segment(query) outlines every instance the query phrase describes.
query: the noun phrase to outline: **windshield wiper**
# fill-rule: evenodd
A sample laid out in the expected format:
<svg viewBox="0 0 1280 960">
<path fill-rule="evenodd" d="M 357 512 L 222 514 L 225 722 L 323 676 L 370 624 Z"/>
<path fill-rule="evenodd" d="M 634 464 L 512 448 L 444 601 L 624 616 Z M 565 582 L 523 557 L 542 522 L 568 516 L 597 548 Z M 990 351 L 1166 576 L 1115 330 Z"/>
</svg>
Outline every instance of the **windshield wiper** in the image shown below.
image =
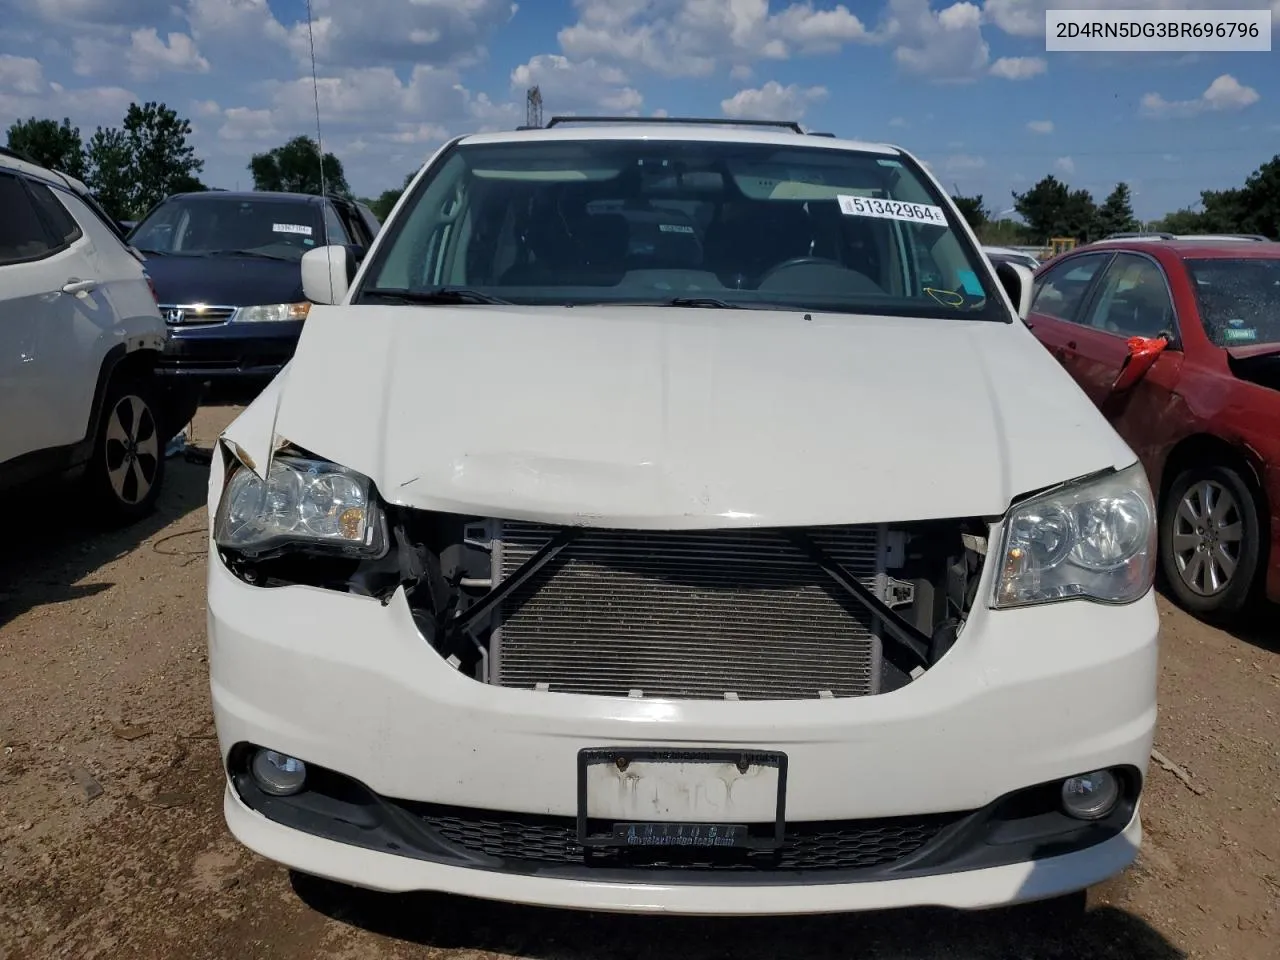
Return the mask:
<svg viewBox="0 0 1280 960">
<path fill-rule="evenodd" d="M 444 286 L 426 290 L 415 290 L 404 288 L 377 288 L 364 291 L 362 296 L 389 302 L 450 305 L 469 304 L 486 304 L 509 305 L 509 301 L 478 291 L 464 288 Z"/>
<path fill-rule="evenodd" d="M 725 309 L 745 309 L 744 305 L 710 297 L 675 297 L 667 299 L 621 300 L 606 300 L 584 303 L 569 303 L 564 305 L 570 307 L 588 306 L 602 307 L 629 306 L 702 308 Z"/>
<path fill-rule="evenodd" d="M 229 250 L 217 250 L 204 252 L 196 255 L 210 258 L 217 257 L 247 257 L 285 261 L 290 261 L 295 258 L 255 250 L 235 249 Z"/>
<path fill-rule="evenodd" d="M 742 309 L 743 305 L 728 302 L 717 298 L 709 297 L 676 297 L 665 301 L 661 305 L 676 307 L 725 309 Z"/>
</svg>

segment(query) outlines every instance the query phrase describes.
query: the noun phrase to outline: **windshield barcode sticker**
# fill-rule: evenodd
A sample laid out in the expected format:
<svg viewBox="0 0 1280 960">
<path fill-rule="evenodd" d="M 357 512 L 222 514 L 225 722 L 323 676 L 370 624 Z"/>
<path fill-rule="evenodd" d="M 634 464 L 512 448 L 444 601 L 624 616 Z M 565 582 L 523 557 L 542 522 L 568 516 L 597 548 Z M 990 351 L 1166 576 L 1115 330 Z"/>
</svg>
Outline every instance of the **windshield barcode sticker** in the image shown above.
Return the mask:
<svg viewBox="0 0 1280 960">
<path fill-rule="evenodd" d="M 944 227 L 948 226 L 945 214 L 941 207 L 934 205 L 909 203 L 898 201 L 847 195 L 837 195 L 842 213 L 849 216 L 862 216 L 911 222 Z"/>
<path fill-rule="evenodd" d="M 295 224 L 279 223 L 274 223 L 272 229 L 274 233 L 295 234 L 305 236 L 311 236 L 313 231 L 311 226 Z"/>
</svg>

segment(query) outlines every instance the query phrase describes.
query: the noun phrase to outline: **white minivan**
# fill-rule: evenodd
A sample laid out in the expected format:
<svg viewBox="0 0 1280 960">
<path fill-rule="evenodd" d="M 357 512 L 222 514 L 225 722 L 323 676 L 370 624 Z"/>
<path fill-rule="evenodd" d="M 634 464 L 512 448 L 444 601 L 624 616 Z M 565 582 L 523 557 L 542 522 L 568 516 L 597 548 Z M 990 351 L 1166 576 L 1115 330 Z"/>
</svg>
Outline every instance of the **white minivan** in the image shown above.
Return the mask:
<svg viewBox="0 0 1280 960">
<path fill-rule="evenodd" d="M 1155 534 L 1151 491 L 1135 456 L 1021 321 L 1032 277 L 1015 264 L 993 269 L 937 180 L 907 151 L 778 128 L 681 121 L 594 122 L 579 118 L 542 129 L 460 136 L 439 150 L 410 185 L 359 270 L 340 246 L 310 251 L 302 264 L 311 311 L 294 360 L 220 438 L 210 481 L 209 643 L 212 697 L 226 775 L 225 820 L 247 847 L 297 870 L 380 891 L 434 890 L 498 900 L 598 910 L 703 914 L 813 913 L 928 904 L 975 908 L 1077 892 L 1126 868 L 1139 849 L 1141 800 L 1156 716 Z"/>
</svg>

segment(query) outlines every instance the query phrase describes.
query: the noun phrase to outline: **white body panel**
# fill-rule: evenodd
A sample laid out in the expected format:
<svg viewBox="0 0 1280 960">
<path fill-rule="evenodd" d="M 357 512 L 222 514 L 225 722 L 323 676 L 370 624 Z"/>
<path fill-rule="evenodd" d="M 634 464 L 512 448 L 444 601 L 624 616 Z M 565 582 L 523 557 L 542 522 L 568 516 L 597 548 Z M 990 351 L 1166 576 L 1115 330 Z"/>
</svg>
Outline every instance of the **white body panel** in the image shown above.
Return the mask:
<svg viewBox="0 0 1280 960">
<path fill-rule="evenodd" d="M 165 330 L 141 264 L 77 196 L 60 188 L 54 194 L 79 224 L 82 234 L 72 245 L 43 259 L 0 266 L 0 408 L 8 413 L 0 419 L 0 464 L 26 453 L 71 445 L 86 439 L 98 376 L 109 350 L 120 344 L 128 350 L 162 348 Z M 64 292 L 63 287 L 74 282 L 77 292 Z"/>
<path fill-rule="evenodd" d="M 315 306 L 288 373 L 287 388 L 269 390 L 257 403 L 277 407 L 274 434 L 371 477 L 385 500 L 424 509 L 574 524 L 644 528 L 829 524 L 1002 514 L 1015 496 L 1136 459 L 1069 376 L 1022 325 L 974 322 L 763 311 L 676 310 L 653 307 L 582 308 Z M 266 448 L 250 453 L 265 464 Z"/>
</svg>

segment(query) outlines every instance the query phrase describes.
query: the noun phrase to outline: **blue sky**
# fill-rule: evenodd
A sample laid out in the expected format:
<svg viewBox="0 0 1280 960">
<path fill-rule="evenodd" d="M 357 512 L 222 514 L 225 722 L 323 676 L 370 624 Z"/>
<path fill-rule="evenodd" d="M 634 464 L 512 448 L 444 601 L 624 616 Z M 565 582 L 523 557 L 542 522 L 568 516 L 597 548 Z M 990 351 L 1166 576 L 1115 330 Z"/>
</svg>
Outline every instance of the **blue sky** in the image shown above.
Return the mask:
<svg viewBox="0 0 1280 960">
<path fill-rule="evenodd" d="M 1138 216 L 1148 219 L 1195 202 L 1201 189 L 1232 187 L 1280 150 L 1280 47 L 1269 53 L 1193 54 L 1046 54 L 1042 12 L 1047 8 L 1280 8 L 1278 0 L 844 0 L 460 0 L 312 0 L 321 114 L 326 147 L 341 156 L 354 190 L 367 195 L 398 184 L 449 135 L 470 130 L 511 128 L 523 120 L 525 87 L 540 83 L 548 112 L 783 117 L 843 136 L 900 143 L 925 159 L 948 187 L 984 195 L 995 213 L 1009 209 L 1011 196 L 1049 172 L 1102 198 L 1119 179 L 1132 184 Z M 70 117 L 86 136 L 98 125 L 118 124 L 130 100 L 162 100 L 190 119 L 209 185 L 247 188 L 249 155 L 316 129 L 305 0 L 7 0 L 0 24 L 0 124 L 31 115 Z"/>
</svg>

